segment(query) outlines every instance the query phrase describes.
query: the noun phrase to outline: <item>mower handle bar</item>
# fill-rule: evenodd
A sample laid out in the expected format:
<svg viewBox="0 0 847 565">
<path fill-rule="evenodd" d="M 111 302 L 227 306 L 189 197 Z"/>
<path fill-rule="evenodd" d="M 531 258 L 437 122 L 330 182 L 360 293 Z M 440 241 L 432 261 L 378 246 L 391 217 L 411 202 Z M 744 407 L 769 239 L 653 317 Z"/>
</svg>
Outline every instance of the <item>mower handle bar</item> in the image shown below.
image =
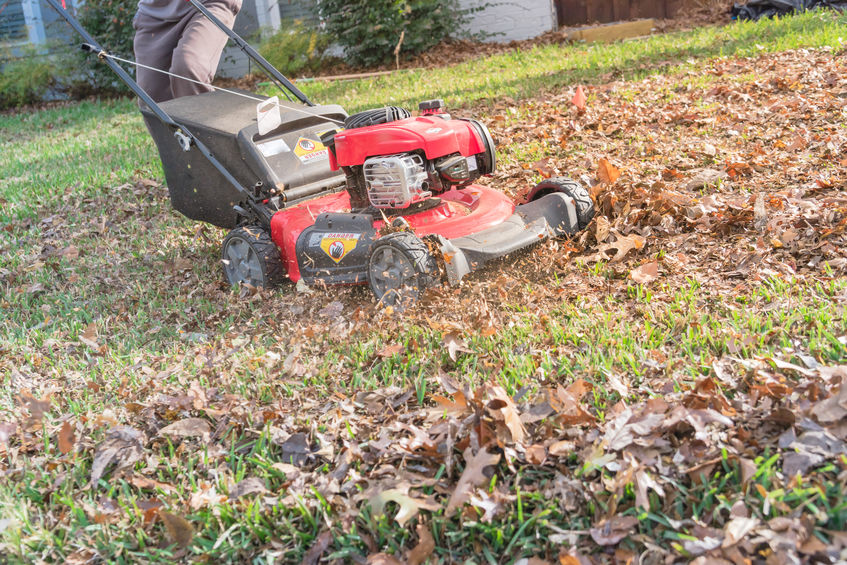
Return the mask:
<svg viewBox="0 0 847 565">
<path fill-rule="evenodd" d="M 234 177 L 212 153 L 189 129 L 173 120 L 131 76 L 119 65 L 109 57 L 99 56 L 100 60 L 106 64 L 151 110 L 161 121 L 174 129 L 174 133 L 184 150 L 190 150 L 191 145 L 195 146 L 201 153 L 224 177 L 242 196 L 261 224 L 270 225 L 270 214 L 267 208 L 258 203 L 251 193 Z M 67 10 L 62 8 L 57 0 L 46 0 L 57 12 L 85 41 L 81 46 L 84 51 L 92 53 L 105 54 L 105 50 L 100 45 Z"/>
</svg>

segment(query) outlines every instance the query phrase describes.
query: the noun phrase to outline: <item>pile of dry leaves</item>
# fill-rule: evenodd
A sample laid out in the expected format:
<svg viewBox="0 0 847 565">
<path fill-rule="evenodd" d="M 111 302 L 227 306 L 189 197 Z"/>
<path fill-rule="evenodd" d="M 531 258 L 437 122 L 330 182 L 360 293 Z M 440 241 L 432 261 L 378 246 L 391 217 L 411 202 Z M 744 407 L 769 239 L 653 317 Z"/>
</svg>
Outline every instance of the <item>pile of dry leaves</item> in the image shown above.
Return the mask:
<svg viewBox="0 0 847 565">
<path fill-rule="evenodd" d="M 0 450 L 5 479 L 60 469 L 42 500 L 59 491 L 80 460 L 91 466 L 86 481 L 72 495 L 95 492 L 96 504 L 79 502 L 90 523 L 128 525 L 132 516 L 102 485 L 123 477 L 134 490 L 143 528 L 164 527 L 170 541 L 186 549 L 195 535 L 191 514 L 250 503 L 263 512 L 300 507 L 323 513 L 322 530 L 304 560 L 314 564 L 355 529 L 363 558 L 375 563 L 449 561 L 474 554 L 476 545 L 445 545 L 444 523 L 457 532 L 478 523 L 502 529 L 527 507 L 537 513 L 521 524 L 539 540 L 532 550 L 513 545 L 503 560 L 523 555 L 532 563 L 642 562 L 752 563 L 838 562 L 847 559 L 847 541 L 844 504 L 847 474 L 847 369 L 841 360 L 815 358 L 803 342 L 777 356 L 703 355 L 690 382 L 675 378 L 681 355 L 672 335 L 665 347 L 646 352 L 645 376 L 635 379 L 624 370 L 558 382 L 541 379 L 511 395 L 498 383 L 502 364 L 480 369 L 473 389 L 455 364 L 471 352 L 470 337 L 494 335 L 525 317 L 536 320 L 540 331 L 558 304 L 581 297 L 623 296 L 636 283 L 653 288 L 657 301 L 667 300 L 690 280 L 697 280 L 703 298 L 743 293 L 769 279 L 809 285 L 841 278 L 847 270 L 847 130 L 847 58 L 843 52 L 803 50 L 747 59 L 717 59 L 682 75 L 613 84 L 522 103 L 502 100 L 486 120 L 503 146 L 505 168 L 488 183 L 516 194 L 537 178 L 585 171 L 599 212 L 585 233 L 572 240 L 555 242 L 470 279 L 459 289 L 436 289 L 400 322 L 380 316 L 360 293 L 332 290 L 275 297 L 254 314 L 263 324 L 242 324 L 244 334 L 272 331 L 288 349 L 269 361 L 279 381 L 313 379 L 322 339 L 331 344 L 384 332 L 389 344 L 374 355 L 381 360 L 406 355 L 414 339 L 403 333 L 414 323 L 439 334 L 453 364 L 428 377 L 439 391 L 384 389 L 345 395 L 337 390 L 292 388 L 288 395 L 264 403 L 220 375 L 251 373 L 253 361 L 229 361 L 248 338 L 219 337 L 178 360 L 141 361 L 131 385 L 103 391 L 96 382 L 72 383 L 49 398 L 23 390 L 24 376 L 9 368 L 11 386 L 18 392 L 18 408 L 0 423 Z M 220 295 L 221 317 L 241 305 L 218 283 L 199 284 L 188 261 L 163 282 Z M 360 517 L 368 513 L 416 530 L 388 554 Z M 56 417 L 70 393 L 111 394 L 115 411 Z M 258 442 L 267 442 L 266 456 L 235 472 L 231 462 Z M 162 473 L 201 453 L 204 459 L 186 475 L 162 480 Z M 103 356 L 103 347 L 92 330 L 76 344 Z M 64 527 L 73 518 L 65 511 L 42 515 L 52 527 Z M 544 157 L 524 168 L 518 162 L 529 146 Z M 605 277 L 586 274 L 576 263 L 604 268 Z M 847 295 L 830 299 L 841 319 Z M 847 337 L 831 335 L 834 349 L 843 353 Z M 642 322 L 623 307 L 618 315 L 635 326 Z M 254 551 L 287 552 L 272 541 Z M 279 481 L 259 478 L 260 470 L 272 469 Z M 26 373 L 51 376 L 47 363 Z M 201 386 L 186 367 L 218 387 Z M 352 374 L 339 362 L 339 380 Z M 44 455 L 54 445 L 61 456 Z"/>
<path fill-rule="evenodd" d="M 192 523 L 168 508 L 181 507 L 184 515 L 244 499 L 267 509 L 302 505 L 316 511 L 329 504 L 333 536 L 349 529 L 366 506 L 374 516 L 386 513 L 402 529 L 417 517 L 417 541 L 401 554 L 386 556 L 370 539 L 370 563 L 424 562 L 436 548 L 426 524 L 434 515 L 487 524 L 513 518 L 517 492 L 528 498 L 538 494 L 562 515 L 586 519 L 585 528 L 563 529 L 567 519 L 551 520 L 542 529 L 548 540 L 534 562 L 591 563 L 613 558 L 623 562 L 668 563 L 682 556 L 708 562 L 740 564 L 763 558 L 769 563 L 834 562 L 845 557 L 847 538 L 843 531 L 820 529 L 831 518 L 824 509 L 833 488 L 844 489 L 847 424 L 847 366 L 806 368 L 772 358 L 745 360 L 726 358 L 714 364 L 714 377 L 703 377 L 691 390 L 677 391 L 658 380 L 633 387 L 624 376 L 608 375 L 608 384 L 621 398 L 600 417 L 590 401 L 593 386 L 583 379 L 510 397 L 500 385 L 489 383 L 472 390 L 442 373 L 439 391 L 421 409 L 410 390 L 386 389 L 318 400 L 281 401 L 264 405 L 192 383 L 186 390 L 161 388 L 141 402 L 126 402 L 132 425 L 109 422 L 110 413 L 41 425 L 50 400 L 22 396 L 18 423 L 3 423 L 0 432 L 8 468 L 41 459 L 45 441 L 55 442 L 63 457 L 48 464 L 58 466 L 77 457 L 91 457 L 90 488 L 119 476 L 148 497 L 137 502 L 146 522 L 163 521 L 171 540 L 186 547 L 194 534 Z M 248 475 L 237 479 L 226 458 L 240 449 L 234 438 L 266 437 L 275 456 L 271 467 L 285 478 L 273 491 L 263 479 Z M 158 481 L 164 463 L 158 455 L 169 442 L 175 446 L 172 458 L 179 461 L 201 450 L 205 460 L 191 472 L 193 488 Z M 115 499 L 103 494 L 98 505 L 84 509 L 94 523 L 120 523 L 128 519 Z M 715 485 L 722 474 L 735 482 L 719 503 L 698 515 L 695 510 L 705 493 L 697 485 Z M 650 509 L 663 520 L 648 535 L 635 508 Z M 786 496 L 795 489 L 816 492 L 804 506 L 790 507 Z M 331 545 L 332 536 L 324 536 L 313 562 Z M 60 489 L 67 473 L 57 474 L 52 489 Z M 530 471 L 536 480 L 520 479 Z"/>
</svg>

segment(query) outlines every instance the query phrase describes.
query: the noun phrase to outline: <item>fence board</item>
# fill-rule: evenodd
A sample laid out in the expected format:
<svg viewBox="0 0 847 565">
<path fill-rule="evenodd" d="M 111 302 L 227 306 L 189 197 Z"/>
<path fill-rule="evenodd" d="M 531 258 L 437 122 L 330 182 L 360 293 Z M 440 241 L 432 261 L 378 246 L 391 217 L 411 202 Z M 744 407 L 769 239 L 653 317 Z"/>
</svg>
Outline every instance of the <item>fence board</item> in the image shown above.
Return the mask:
<svg viewBox="0 0 847 565">
<path fill-rule="evenodd" d="M 673 17 L 679 10 L 687 5 L 691 5 L 698 0 L 554 0 L 557 8 L 559 26 L 575 26 L 596 23 L 604 23 L 642 18 L 666 18 Z"/>
</svg>

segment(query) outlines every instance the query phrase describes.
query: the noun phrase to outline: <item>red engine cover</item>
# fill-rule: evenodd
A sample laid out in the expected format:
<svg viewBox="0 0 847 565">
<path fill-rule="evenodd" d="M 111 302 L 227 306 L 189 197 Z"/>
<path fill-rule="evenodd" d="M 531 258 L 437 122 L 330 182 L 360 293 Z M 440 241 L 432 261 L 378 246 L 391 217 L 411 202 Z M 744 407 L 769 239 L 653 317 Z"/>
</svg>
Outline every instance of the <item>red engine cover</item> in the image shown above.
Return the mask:
<svg viewBox="0 0 847 565">
<path fill-rule="evenodd" d="M 461 120 L 447 120 L 431 116 L 419 116 L 382 124 L 343 131 L 335 135 L 335 158 L 330 154 L 330 164 L 333 171 L 342 166 L 351 166 L 362 165 L 369 156 L 388 155 L 420 150 L 424 151 L 427 159 L 433 159 L 458 152 L 465 157 L 485 152 L 484 145 L 471 123 Z"/>
</svg>

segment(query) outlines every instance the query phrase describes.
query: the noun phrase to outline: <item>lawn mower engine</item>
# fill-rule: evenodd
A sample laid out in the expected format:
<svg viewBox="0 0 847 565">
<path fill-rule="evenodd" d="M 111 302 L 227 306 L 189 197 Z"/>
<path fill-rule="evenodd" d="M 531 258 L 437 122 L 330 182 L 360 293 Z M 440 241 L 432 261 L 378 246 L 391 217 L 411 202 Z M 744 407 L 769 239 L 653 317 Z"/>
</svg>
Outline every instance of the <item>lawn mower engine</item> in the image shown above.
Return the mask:
<svg viewBox="0 0 847 565">
<path fill-rule="evenodd" d="M 333 170 L 342 169 L 346 176 L 351 208 L 355 210 L 370 207 L 402 214 L 411 207 L 415 212 L 438 203 L 431 199 L 451 189 L 466 186 L 481 176 L 492 173 L 495 168 L 495 152 L 493 139 L 485 126 L 478 121 L 468 119 L 454 120 L 445 112 L 441 99 L 420 103 L 422 115 L 413 120 L 406 120 L 411 116 L 407 110 L 394 107 L 376 109 L 351 116 L 345 121 L 346 132 L 328 132 L 323 141 L 330 150 L 330 165 Z"/>
<path fill-rule="evenodd" d="M 420 103 L 420 115 L 413 118 L 407 109 L 395 107 L 380 108 L 348 116 L 341 130 L 336 129 L 322 134 L 321 143 L 328 149 L 330 169 L 344 171 L 350 213 L 323 213 L 298 235 L 293 255 L 285 252 L 298 211 L 281 212 L 272 222 L 272 232 L 284 255 L 297 257 L 297 275 L 310 284 L 354 284 L 375 281 L 393 266 L 392 248 L 382 252 L 385 260 L 381 265 L 373 259 L 373 247 L 381 232 L 403 229 L 409 233 L 394 235 L 382 242 L 391 241 L 403 248 L 397 251 L 413 258 L 408 265 L 397 266 L 419 271 L 426 284 L 433 283 L 438 271 L 428 249 L 416 235 L 424 236 L 437 226 L 440 236 L 465 235 L 474 220 L 475 212 L 481 212 L 476 190 L 457 199 L 459 192 L 481 176 L 494 172 L 496 162 L 494 142 L 486 126 L 476 120 L 451 118 L 444 110 L 443 100 L 433 100 Z M 452 232 L 443 221 L 465 219 L 463 232 Z M 377 296 L 385 289 L 373 288 Z M 512 203 L 504 202 L 510 213 Z M 485 221 L 485 213 L 479 219 Z"/>
</svg>

